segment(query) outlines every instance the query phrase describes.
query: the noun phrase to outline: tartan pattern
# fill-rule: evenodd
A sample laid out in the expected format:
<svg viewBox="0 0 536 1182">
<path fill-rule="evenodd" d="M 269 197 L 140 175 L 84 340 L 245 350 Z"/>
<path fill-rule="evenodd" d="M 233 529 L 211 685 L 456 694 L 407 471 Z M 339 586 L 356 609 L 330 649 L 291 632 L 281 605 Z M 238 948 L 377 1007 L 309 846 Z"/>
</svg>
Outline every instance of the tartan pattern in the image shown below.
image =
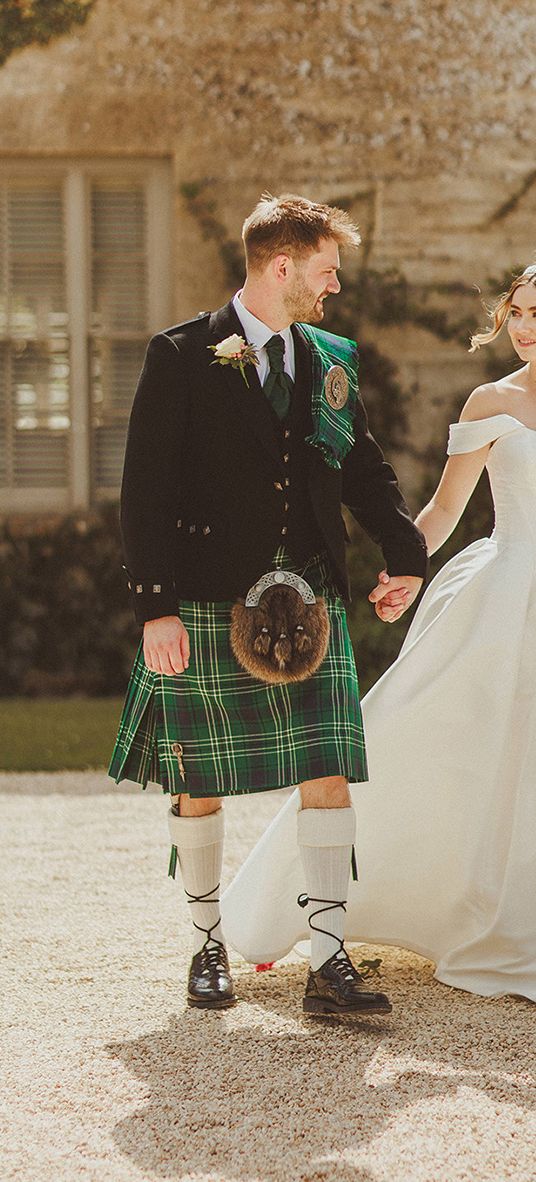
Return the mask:
<svg viewBox="0 0 536 1182">
<path fill-rule="evenodd" d="M 306 438 L 306 442 L 320 449 L 328 466 L 338 469 L 355 442 L 354 418 L 358 388 L 358 355 L 356 342 L 301 323 L 299 328 L 312 347 L 312 386 L 311 405 L 314 433 Z M 324 393 L 324 381 L 329 369 L 335 365 L 341 366 L 347 375 L 349 384 L 348 400 L 345 406 L 337 411 L 331 407 Z"/>
<path fill-rule="evenodd" d="M 230 602 L 180 601 L 179 613 L 191 637 L 190 669 L 174 678 L 154 673 L 145 667 L 142 642 L 135 660 L 108 774 L 118 783 L 125 778 L 138 782 L 145 788 L 148 781 L 161 784 L 164 792 L 187 792 L 193 796 L 236 795 L 278 788 L 329 775 L 344 775 L 351 781 L 367 780 L 367 765 L 356 668 L 343 603 L 335 594 L 325 557 L 317 556 L 297 571 L 325 598 L 331 626 L 328 654 L 316 674 L 302 683 L 269 686 L 251 677 L 237 665 L 229 641 Z M 296 570 L 283 547 L 274 557 L 274 567 Z M 181 743 L 184 780 L 172 745 Z"/>
</svg>

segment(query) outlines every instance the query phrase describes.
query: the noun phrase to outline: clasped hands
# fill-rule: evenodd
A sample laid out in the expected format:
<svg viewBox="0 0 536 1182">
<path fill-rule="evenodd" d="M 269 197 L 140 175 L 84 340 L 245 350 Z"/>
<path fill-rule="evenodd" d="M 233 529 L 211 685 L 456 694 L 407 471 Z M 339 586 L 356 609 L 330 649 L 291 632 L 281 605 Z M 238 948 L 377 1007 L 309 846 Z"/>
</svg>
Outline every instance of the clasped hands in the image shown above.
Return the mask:
<svg viewBox="0 0 536 1182">
<path fill-rule="evenodd" d="M 378 576 L 378 583 L 368 596 L 369 601 L 374 604 L 377 616 L 384 622 L 395 622 L 409 608 L 416 598 L 424 580 L 417 576 L 391 576 L 383 569 Z"/>
</svg>

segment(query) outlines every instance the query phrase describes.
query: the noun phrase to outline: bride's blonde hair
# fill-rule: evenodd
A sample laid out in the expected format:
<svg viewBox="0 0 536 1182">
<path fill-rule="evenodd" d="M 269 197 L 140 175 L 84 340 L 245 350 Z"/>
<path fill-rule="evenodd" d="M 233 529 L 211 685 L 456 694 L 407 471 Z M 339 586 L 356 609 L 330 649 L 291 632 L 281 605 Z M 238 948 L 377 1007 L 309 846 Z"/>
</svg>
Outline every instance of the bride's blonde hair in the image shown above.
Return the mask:
<svg viewBox="0 0 536 1182">
<path fill-rule="evenodd" d="M 474 334 L 471 338 L 470 352 L 474 352 L 482 345 L 493 341 L 499 334 L 508 316 L 515 292 L 518 287 L 530 284 L 536 287 L 536 264 L 531 264 L 518 276 L 514 279 L 508 291 L 502 294 L 495 303 L 486 307 L 486 311 L 493 323 L 488 330 Z"/>
</svg>

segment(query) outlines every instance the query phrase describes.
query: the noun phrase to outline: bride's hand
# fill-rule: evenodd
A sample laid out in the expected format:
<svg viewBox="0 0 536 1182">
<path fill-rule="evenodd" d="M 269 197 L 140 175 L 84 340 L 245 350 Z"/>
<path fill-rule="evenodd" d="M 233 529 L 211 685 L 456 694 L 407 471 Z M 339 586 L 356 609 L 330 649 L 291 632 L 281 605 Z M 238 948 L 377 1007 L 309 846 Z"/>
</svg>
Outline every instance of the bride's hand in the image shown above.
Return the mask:
<svg viewBox="0 0 536 1182">
<path fill-rule="evenodd" d="M 384 569 L 378 576 L 378 584 L 368 596 L 370 602 L 374 604 L 376 613 L 383 622 L 395 622 L 411 606 L 418 594 L 423 582 L 422 578 L 415 576 L 390 576 Z"/>
</svg>

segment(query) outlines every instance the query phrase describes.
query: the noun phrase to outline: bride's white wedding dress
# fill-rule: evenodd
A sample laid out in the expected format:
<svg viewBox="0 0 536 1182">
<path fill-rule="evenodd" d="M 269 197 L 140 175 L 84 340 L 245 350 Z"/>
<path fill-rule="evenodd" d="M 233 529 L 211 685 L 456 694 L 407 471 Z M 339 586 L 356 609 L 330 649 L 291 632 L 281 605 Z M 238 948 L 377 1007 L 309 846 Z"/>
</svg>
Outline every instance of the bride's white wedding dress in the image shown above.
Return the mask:
<svg viewBox="0 0 536 1182">
<path fill-rule="evenodd" d="M 361 881 L 350 884 L 345 930 L 347 940 L 402 945 L 436 961 L 439 981 L 483 995 L 519 994 L 536 1001 L 536 433 L 508 414 L 452 426 L 448 452 L 462 454 L 494 441 L 486 461 L 497 515 L 493 536 L 479 540 L 449 561 L 426 590 L 398 658 L 363 701 L 370 781 L 351 788 L 358 819 L 357 850 Z M 251 963 L 277 960 L 308 935 L 306 916 L 296 900 L 305 887 L 295 831 L 299 794 L 296 789 L 254 849 L 223 897 L 223 920 L 228 941 Z"/>
</svg>

